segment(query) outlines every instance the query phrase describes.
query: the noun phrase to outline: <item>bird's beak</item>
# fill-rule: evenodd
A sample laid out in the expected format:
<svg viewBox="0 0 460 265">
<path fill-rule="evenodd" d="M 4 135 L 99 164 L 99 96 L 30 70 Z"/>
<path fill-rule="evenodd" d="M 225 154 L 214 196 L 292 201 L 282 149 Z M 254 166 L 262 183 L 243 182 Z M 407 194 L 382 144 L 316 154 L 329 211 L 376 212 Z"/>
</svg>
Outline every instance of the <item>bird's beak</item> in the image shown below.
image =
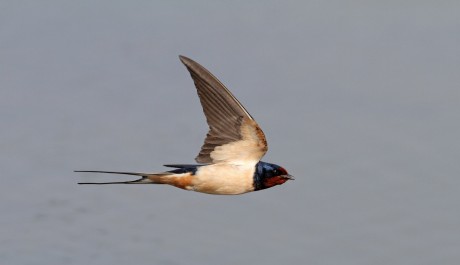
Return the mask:
<svg viewBox="0 0 460 265">
<path fill-rule="evenodd" d="M 295 178 L 291 175 L 287 174 L 285 175 L 281 175 L 281 177 L 282 177 L 289 180 L 295 180 Z"/>
</svg>

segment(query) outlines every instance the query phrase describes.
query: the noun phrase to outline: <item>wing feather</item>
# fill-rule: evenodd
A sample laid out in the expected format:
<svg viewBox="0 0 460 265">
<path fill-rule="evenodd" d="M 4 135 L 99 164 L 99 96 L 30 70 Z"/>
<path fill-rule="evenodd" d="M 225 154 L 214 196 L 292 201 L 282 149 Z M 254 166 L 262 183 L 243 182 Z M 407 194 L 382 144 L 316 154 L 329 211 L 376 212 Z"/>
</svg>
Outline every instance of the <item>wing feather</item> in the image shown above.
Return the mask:
<svg viewBox="0 0 460 265">
<path fill-rule="evenodd" d="M 197 91 L 209 128 L 208 132 L 203 145 L 198 155 L 195 160 L 199 163 L 216 163 L 225 161 L 233 163 L 250 160 L 256 163 L 263 157 L 267 150 L 267 145 L 264 133 L 252 117 L 243 106 L 219 80 L 201 65 L 190 59 L 183 56 L 179 56 L 181 61 L 185 65 L 194 81 Z"/>
</svg>

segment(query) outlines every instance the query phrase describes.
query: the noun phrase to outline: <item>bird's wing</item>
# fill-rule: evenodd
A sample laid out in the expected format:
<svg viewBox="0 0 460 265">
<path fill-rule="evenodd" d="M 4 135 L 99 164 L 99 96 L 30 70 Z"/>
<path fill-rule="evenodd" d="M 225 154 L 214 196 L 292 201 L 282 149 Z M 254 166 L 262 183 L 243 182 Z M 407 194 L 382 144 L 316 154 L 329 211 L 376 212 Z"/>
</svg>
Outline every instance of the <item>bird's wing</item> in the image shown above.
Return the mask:
<svg viewBox="0 0 460 265">
<path fill-rule="evenodd" d="M 195 159 L 199 163 L 211 163 L 226 162 L 236 164 L 252 161 L 256 163 L 261 159 L 268 149 L 265 135 L 256 122 L 242 105 L 218 79 L 202 66 L 196 62 L 184 56 L 179 56 L 182 63 L 186 66 L 194 81 L 209 128 L 209 131 L 199 154 Z"/>
</svg>

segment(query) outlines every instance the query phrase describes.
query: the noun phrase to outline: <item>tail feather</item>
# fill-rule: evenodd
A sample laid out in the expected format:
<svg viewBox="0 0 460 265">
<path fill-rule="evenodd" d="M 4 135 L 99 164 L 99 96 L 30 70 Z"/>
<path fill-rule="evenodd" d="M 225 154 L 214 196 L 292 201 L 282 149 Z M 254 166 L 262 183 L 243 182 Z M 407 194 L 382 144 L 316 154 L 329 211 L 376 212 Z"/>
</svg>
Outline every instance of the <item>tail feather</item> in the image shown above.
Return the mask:
<svg viewBox="0 0 460 265">
<path fill-rule="evenodd" d="M 80 182 L 77 184 L 83 185 L 90 184 L 97 185 L 114 184 L 143 184 L 152 183 L 151 181 L 149 182 L 144 182 L 145 178 L 141 178 L 141 179 L 131 181 L 127 181 L 111 182 Z"/>
<path fill-rule="evenodd" d="M 105 171 L 104 171 L 74 171 L 74 172 L 95 173 L 119 174 L 128 175 L 141 176 L 141 178 L 135 180 L 129 181 L 104 182 L 81 182 L 77 184 L 93 184 L 97 185 L 112 184 L 153 184 L 151 183 L 161 184 L 161 182 L 159 182 L 161 176 L 167 175 L 165 174 L 148 174 L 144 173 L 128 172 Z"/>
</svg>

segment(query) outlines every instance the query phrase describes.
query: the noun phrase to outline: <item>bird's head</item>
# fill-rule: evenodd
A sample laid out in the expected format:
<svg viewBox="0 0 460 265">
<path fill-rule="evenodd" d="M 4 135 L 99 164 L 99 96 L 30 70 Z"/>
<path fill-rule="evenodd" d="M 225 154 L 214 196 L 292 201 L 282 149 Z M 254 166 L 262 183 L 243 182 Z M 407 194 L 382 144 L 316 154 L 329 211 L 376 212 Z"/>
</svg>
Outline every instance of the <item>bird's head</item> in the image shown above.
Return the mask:
<svg viewBox="0 0 460 265">
<path fill-rule="evenodd" d="M 284 183 L 289 180 L 294 180 L 294 177 L 288 174 L 287 170 L 282 167 L 275 164 L 268 163 L 264 162 L 259 162 L 256 167 L 255 178 L 254 177 L 255 186 L 256 190 L 264 189 L 283 184 Z"/>
</svg>

